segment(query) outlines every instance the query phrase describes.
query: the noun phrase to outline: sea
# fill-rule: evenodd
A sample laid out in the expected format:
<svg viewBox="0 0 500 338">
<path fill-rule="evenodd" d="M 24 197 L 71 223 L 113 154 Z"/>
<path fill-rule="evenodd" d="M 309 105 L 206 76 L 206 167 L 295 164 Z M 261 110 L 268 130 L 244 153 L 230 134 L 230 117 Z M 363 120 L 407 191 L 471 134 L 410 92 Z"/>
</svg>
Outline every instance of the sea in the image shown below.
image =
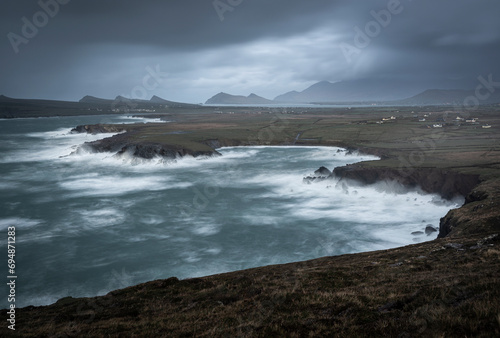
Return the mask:
<svg viewBox="0 0 500 338">
<path fill-rule="evenodd" d="M 336 147 L 302 146 L 273 147 L 263 146 L 221 148 L 217 157 L 142 160 L 129 157 L 118 157 L 110 153 L 93 153 L 81 146 L 86 142 L 113 136 L 109 134 L 90 135 L 70 133 L 73 127 L 83 124 L 108 123 L 148 123 L 161 121 L 145 118 L 114 115 L 0 120 L 0 258 L 4 281 L 0 290 L 0 309 L 9 307 L 9 276 L 16 276 L 15 307 L 48 305 L 64 297 L 90 297 L 105 294 L 113 290 L 149 281 L 174 277 L 181 279 L 210 275 L 261 266 L 307 260 L 321 257 L 393 248 L 435 239 L 437 231 L 428 235 L 424 231 L 428 224 L 438 229 L 440 218 L 464 201 L 443 201 L 439 196 L 406 189 L 385 181 L 369 187 L 334 179 L 309 183 L 303 179 L 323 165 L 329 169 L 366 160 L 378 160 L 374 156 L 352 153 Z M 9 258 L 9 232 L 15 228 L 14 253 Z M 13 259 L 14 269 L 9 272 L 8 259 Z"/>
</svg>

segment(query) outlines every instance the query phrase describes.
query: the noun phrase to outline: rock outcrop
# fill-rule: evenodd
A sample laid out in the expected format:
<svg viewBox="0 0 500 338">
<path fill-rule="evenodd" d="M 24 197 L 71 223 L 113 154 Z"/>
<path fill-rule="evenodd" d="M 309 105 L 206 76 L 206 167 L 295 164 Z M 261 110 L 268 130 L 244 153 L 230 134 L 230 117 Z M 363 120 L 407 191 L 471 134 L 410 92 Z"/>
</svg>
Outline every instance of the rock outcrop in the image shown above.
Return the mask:
<svg viewBox="0 0 500 338">
<path fill-rule="evenodd" d="M 117 133 L 126 131 L 126 129 L 123 125 L 103 124 L 96 124 L 94 125 L 80 125 L 76 127 L 71 130 L 71 133 L 86 133 L 90 134 L 111 133 Z"/>
<path fill-rule="evenodd" d="M 452 236 L 474 235 L 483 232 L 500 232 L 500 212 L 499 214 L 500 197 L 498 193 L 500 190 L 500 182 L 495 180 L 490 181 L 486 181 L 475 187 L 473 191 L 468 194 L 465 199 L 465 203 L 461 208 L 450 210 L 445 217 L 441 219 L 438 238 L 442 238 Z"/>
<path fill-rule="evenodd" d="M 91 134 L 108 133 L 114 133 L 125 132 L 114 136 L 91 142 L 86 142 L 82 147 L 86 148 L 94 152 L 109 152 L 119 156 L 127 154 L 136 157 L 146 159 L 152 159 L 158 157 L 169 159 L 175 159 L 180 157 L 189 156 L 197 157 L 200 156 L 216 156 L 221 154 L 215 150 L 199 151 L 186 148 L 181 146 L 166 144 L 155 142 L 139 141 L 134 138 L 136 132 L 132 130 L 127 130 L 124 126 L 118 125 L 81 125 L 73 129 L 72 132 L 77 133 L 87 133 Z"/>
<path fill-rule="evenodd" d="M 500 218 L 494 208 L 497 202 L 488 200 L 488 189 L 475 189 L 482 183 L 479 175 L 461 173 L 451 170 L 436 168 L 414 168 L 401 170 L 397 168 L 381 167 L 364 167 L 360 165 L 350 165 L 335 168 L 331 176 L 337 177 L 341 180 L 347 179 L 354 180 L 363 184 L 372 184 L 382 181 L 395 181 L 406 187 L 418 187 L 427 193 L 436 193 L 447 199 L 452 199 L 460 196 L 465 198 L 465 203 L 461 208 L 450 210 L 445 217 L 441 218 L 440 222 L 438 238 L 442 238 L 450 236 L 474 235 L 484 231 L 500 231 Z M 424 231 L 429 235 L 434 231 L 429 227 Z"/>
<path fill-rule="evenodd" d="M 349 166 L 338 167 L 334 169 L 332 175 L 342 180 L 345 179 L 355 180 L 364 184 L 373 184 L 384 180 L 395 181 L 409 188 L 420 187 L 424 192 L 431 193 L 436 193 L 447 199 L 452 199 L 458 196 L 466 196 L 470 193 L 472 189 L 480 183 L 479 175 L 464 174 L 449 170 L 434 168 L 414 168 L 401 170 L 397 168 L 383 167 L 364 167 L 360 165 L 347 165 Z"/>
<path fill-rule="evenodd" d="M 330 176 L 332 172 L 327 168 L 323 166 L 317 170 L 313 173 L 317 176 Z"/>
<path fill-rule="evenodd" d="M 327 168 L 323 166 L 322 166 L 314 172 L 314 175 L 311 175 L 303 178 L 303 182 L 307 184 L 311 184 L 313 182 L 317 182 L 326 180 L 331 178 L 332 172 Z"/>
</svg>

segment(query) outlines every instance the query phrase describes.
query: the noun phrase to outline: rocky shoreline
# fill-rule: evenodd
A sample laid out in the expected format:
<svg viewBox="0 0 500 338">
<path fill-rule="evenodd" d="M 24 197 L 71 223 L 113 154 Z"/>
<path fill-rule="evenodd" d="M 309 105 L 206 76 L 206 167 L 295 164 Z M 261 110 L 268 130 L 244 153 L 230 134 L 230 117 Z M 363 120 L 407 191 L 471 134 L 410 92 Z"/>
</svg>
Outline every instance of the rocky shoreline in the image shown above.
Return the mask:
<svg viewBox="0 0 500 338">
<path fill-rule="evenodd" d="M 359 164 L 355 164 L 335 168 L 331 171 L 325 167 L 321 167 L 312 175 L 304 178 L 304 182 L 311 182 L 328 179 L 350 180 L 365 185 L 369 185 L 384 181 L 394 181 L 410 189 L 419 187 L 424 193 L 434 193 L 438 194 L 445 199 L 450 200 L 456 197 L 462 197 L 466 198 L 469 194 L 481 181 L 478 175 L 458 173 L 450 170 L 446 170 L 435 168 L 413 168 L 409 171 L 404 171 L 399 169 L 386 167 L 367 168 Z"/>
<path fill-rule="evenodd" d="M 459 209 L 450 210 L 446 216 L 441 218 L 438 239 L 451 235 L 455 232 L 464 234 L 461 224 L 469 220 L 463 213 L 473 212 L 467 209 L 476 207 L 474 203 L 487 199 L 488 195 L 481 187 L 482 180 L 478 174 L 464 174 L 450 169 L 419 167 L 405 168 L 383 167 L 368 167 L 360 163 L 335 168 L 331 171 L 325 167 L 321 167 L 312 175 L 304 178 L 304 183 L 311 183 L 315 181 L 332 179 L 353 181 L 359 184 L 368 185 L 383 181 L 391 181 L 396 182 L 407 188 L 413 189 L 419 187 L 423 192 L 438 194 L 445 199 L 451 200 L 457 197 L 465 198 L 465 204 Z M 96 152 L 108 152 L 113 153 L 117 156 L 127 155 L 144 159 L 162 158 L 167 159 L 174 159 L 186 156 L 221 156 L 216 149 L 227 146 L 243 146 L 248 144 L 237 140 L 229 140 L 209 139 L 201 142 L 213 150 L 205 151 L 194 151 L 188 148 L 176 145 L 143 141 L 133 141 L 136 131 L 125 125 L 81 125 L 74 128 L 72 133 L 87 133 L 91 134 L 108 133 L 119 133 L 114 136 L 91 142 L 87 142 L 82 146 Z M 348 145 L 338 145 L 345 148 L 348 153 L 356 151 L 387 158 L 387 155 L 383 149 L 357 149 Z M 489 224 L 495 221 L 489 220 Z"/>
<path fill-rule="evenodd" d="M 119 134 L 99 140 L 91 142 L 86 142 L 82 147 L 94 152 L 102 153 L 103 152 L 110 152 L 117 156 L 128 155 L 143 159 L 151 159 L 159 157 L 165 159 L 174 159 L 186 156 L 191 156 L 195 157 L 204 156 L 216 156 L 221 155 L 215 149 L 212 151 L 196 151 L 176 145 L 172 145 L 155 142 L 140 142 L 132 140 L 136 132 L 122 125 L 101 125 L 80 125 L 71 130 L 72 133 L 87 133 L 91 134 L 110 133 L 119 133 Z"/>
<path fill-rule="evenodd" d="M 407 188 L 420 188 L 423 192 L 439 194 L 443 198 L 449 200 L 462 196 L 466 201 L 460 208 L 450 210 L 440 221 L 438 238 L 453 237 L 467 235 L 475 235 L 489 230 L 500 231 L 500 215 L 495 208 L 498 204 L 498 194 L 487 192 L 494 186 L 493 182 L 481 180 L 480 176 L 475 174 L 465 174 L 450 170 L 435 168 L 414 168 L 410 170 L 402 170 L 386 167 L 363 167 L 361 163 L 334 168 L 332 172 L 327 168 L 321 167 L 312 175 L 304 178 L 304 182 L 309 183 L 326 180 L 336 180 L 340 182 L 347 180 L 364 185 L 369 185 L 384 181 L 396 182 Z"/>
</svg>

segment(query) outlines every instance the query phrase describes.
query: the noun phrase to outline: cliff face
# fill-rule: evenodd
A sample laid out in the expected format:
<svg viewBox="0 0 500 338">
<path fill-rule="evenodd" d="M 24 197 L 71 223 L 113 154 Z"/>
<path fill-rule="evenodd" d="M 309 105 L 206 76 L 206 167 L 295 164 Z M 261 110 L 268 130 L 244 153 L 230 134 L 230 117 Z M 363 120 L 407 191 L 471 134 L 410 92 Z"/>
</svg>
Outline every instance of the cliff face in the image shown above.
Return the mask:
<svg viewBox="0 0 500 338">
<path fill-rule="evenodd" d="M 366 184 L 372 184 L 377 182 L 386 180 L 395 181 L 407 187 L 420 187 L 424 192 L 440 194 L 444 199 L 451 199 L 458 196 L 466 197 L 471 191 L 476 186 L 480 183 L 479 175 L 474 175 L 464 174 L 453 171 L 435 168 L 418 168 L 401 170 L 397 168 L 381 167 L 373 168 L 369 168 L 358 165 L 348 165 L 350 166 L 339 167 L 335 168 L 332 175 L 341 179 L 351 179 Z"/>
<path fill-rule="evenodd" d="M 213 150 L 203 151 L 197 151 L 179 146 L 154 142 L 140 141 L 134 141 L 135 131 L 126 130 L 126 127 L 118 125 L 81 125 L 73 129 L 72 132 L 77 133 L 86 133 L 93 134 L 127 132 L 92 142 L 86 142 L 83 146 L 95 152 L 108 152 L 113 153 L 119 156 L 126 154 L 136 157 L 146 159 L 151 159 L 157 157 L 161 157 L 167 159 L 174 159 L 188 155 L 193 157 L 204 156 L 209 156 L 220 155 L 217 151 Z"/>
<path fill-rule="evenodd" d="M 126 128 L 122 125 L 111 125 L 97 124 L 95 125 L 80 125 L 76 127 L 71 130 L 71 133 L 87 133 L 91 134 L 110 133 L 117 133 L 126 131 Z"/>
<path fill-rule="evenodd" d="M 438 238 L 477 235 L 481 233 L 496 232 L 500 231 L 500 180 L 481 181 L 479 175 L 465 174 L 449 170 L 434 168 L 417 168 L 410 170 L 400 170 L 396 168 L 371 168 L 358 165 L 351 165 L 335 168 L 331 176 L 343 179 L 351 179 L 364 184 L 371 184 L 385 180 L 395 181 L 407 187 L 420 187 L 424 192 L 440 194 L 443 198 L 450 199 L 459 196 L 466 198 L 463 206 L 457 209 L 450 210 L 445 217 L 441 218 Z"/>
<path fill-rule="evenodd" d="M 450 210 L 445 217 L 441 218 L 439 234 L 438 238 L 464 236 L 473 235 L 490 232 L 500 232 L 500 181 L 496 180 L 491 180 L 483 182 L 475 188 L 471 193 L 466 196 L 465 204 L 461 208 Z"/>
<path fill-rule="evenodd" d="M 118 135 L 111 138 L 108 138 L 92 142 L 85 143 L 85 146 L 97 152 L 110 152 L 120 156 L 121 155 L 128 154 L 134 157 L 146 159 L 152 159 L 157 157 L 161 157 L 167 159 L 175 159 L 180 157 L 189 156 L 197 157 L 200 156 L 208 156 L 221 155 L 215 151 L 197 151 L 173 145 L 167 145 L 159 143 L 146 142 L 136 143 L 122 140 Z"/>
</svg>

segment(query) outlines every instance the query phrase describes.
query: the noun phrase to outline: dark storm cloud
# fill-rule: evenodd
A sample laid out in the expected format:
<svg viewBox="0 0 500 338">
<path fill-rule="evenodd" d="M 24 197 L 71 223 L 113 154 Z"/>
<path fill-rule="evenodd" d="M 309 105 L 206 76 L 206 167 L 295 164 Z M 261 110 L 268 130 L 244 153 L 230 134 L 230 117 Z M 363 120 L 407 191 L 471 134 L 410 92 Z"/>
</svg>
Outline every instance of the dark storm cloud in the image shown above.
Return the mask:
<svg viewBox="0 0 500 338">
<path fill-rule="evenodd" d="M 86 94 L 109 97 L 120 94 L 133 97 L 135 88 L 141 85 L 148 68 L 160 69 L 162 80 L 154 87 L 147 90 L 147 95 L 159 95 L 169 99 L 195 102 L 202 101 L 220 90 L 245 95 L 253 92 L 270 97 L 295 89 L 300 90 L 319 80 L 335 81 L 359 78 L 402 78 L 420 83 L 424 86 L 473 86 L 478 75 L 499 74 L 500 24 L 496 17 L 500 11 L 500 2 L 484 0 L 475 1 L 457 0 L 426 1 L 394 0 L 356 1 L 298 0 L 222 0 L 215 2 L 219 11 L 214 6 L 214 0 L 152 1 L 41 0 L 53 13 L 53 17 L 37 15 L 42 9 L 38 1 L 10 1 L 0 4 L 1 64 L 0 93 L 16 97 L 37 97 L 77 99 Z M 24 21 L 43 23 L 32 37 L 25 38 L 22 30 Z M 372 11 L 381 15 L 377 23 Z M 365 36 L 365 41 L 357 35 L 360 30 Z M 26 40 L 13 40 L 14 35 Z"/>
</svg>

